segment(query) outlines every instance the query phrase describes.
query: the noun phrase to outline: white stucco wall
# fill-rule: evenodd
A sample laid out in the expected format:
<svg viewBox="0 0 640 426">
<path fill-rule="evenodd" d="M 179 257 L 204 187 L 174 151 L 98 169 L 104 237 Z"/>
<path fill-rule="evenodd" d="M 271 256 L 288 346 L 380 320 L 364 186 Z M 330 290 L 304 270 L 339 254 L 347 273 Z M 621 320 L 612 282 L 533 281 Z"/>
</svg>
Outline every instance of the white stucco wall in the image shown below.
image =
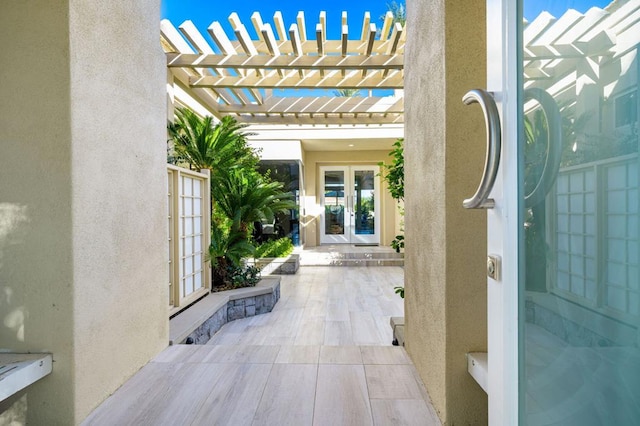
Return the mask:
<svg viewBox="0 0 640 426">
<path fill-rule="evenodd" d="M 0 3 L 0 38 L 5 46 L 0 52 L 0 99 L 0 147 L 4 161 L 0 171 L 0 349 L 19 351 L 51 351 L 54 359 L 54 373 L 27 389 L 28 424 L 72 424 L 80 422 L 88 413 L 168 343 L 168 324 L 166 198 L 166 76 L 164 56 L 159 45 L 159 0 L 139 0 L 128 2 L 38 1 Z"/>
</svg>

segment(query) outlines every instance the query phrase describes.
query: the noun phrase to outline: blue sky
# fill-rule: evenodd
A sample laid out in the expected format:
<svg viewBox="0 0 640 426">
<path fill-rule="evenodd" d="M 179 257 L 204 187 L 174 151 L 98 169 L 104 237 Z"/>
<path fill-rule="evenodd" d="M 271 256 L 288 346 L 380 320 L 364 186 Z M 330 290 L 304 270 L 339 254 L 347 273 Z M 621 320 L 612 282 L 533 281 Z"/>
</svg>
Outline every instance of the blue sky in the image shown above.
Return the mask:
<svg viewBox="0 0 640 426">
<path fill-rule="evenodd" d="M 287 30 L 291 24 L 296 22 L 296 16 L 299 10 L 304 11 L 308 37 L 315 40 L 315 26 L 319 21 L 319 11 L 327 11 L 327 29 L 329 38 L 338 39 L 339 35 L 342 11 L 347 11 L 349 30 L 349 37 L 353 39 L 359 38 L 361 32 L 363 18 L 366 11 L 370 12 L 373 23 L 380 27 L 382 22 L 379 18 L 387 11 L 387 0 L 329 0 L 305 2 L 298 0 L 259 1 L 255 0 L 225 1 L 199 0 L 162 0 L 161 16 L 170 20 L 176 27 L 189 18 L 202 32 L 206 33 L 206 28 L 214 21 L 219 21 L 229 36 L 234 36 L 227 17 L 233 12 L 237 12 L 252 38 L 256 38 L 250 18 L 253 11 L 259 11 L 264 21 L 273 24 L 273 16 L 276 11 L 282 11 L 285 26 Z"/>
<path fill-rule="evenodd" d="M 307 23 L 307 30 L 312 39 L 316 37 L 312 32 L 317 22 L 320 11 L 325 10 L 327 14 L 329 37 L 338 38 L 342 11 L 347 11 L 350 28 L 350 37 L 356 38 L 360 34 L 364 11 L 370 11 L 373 22 L 377 25 L 381 24 L 380 17 L 386 12 L 388 0 L 330 0 L 303 2 L 299 0 L 262 0 L 221 1 L 205 0 L 162 0 L 161 18 L 167 18 L 176 26 L 188 19 L 192 20 L 201 31 L 206 32 L 206 28 L 215 20 L 219 21 L 228 34 L 233 35 L 227 19 L 232 12 L 237 12 L 240 18 L 244 22 L 251 34 L 250 16 L 255 11 L 259 11 L 266 22 L 272 22 L 273 13 L 278 10 L 282 12 L 286 27 L 294 23 L 297 11 L 304 10 Z M 530 21 L 543 10 L 546 10 L 558 18 L 567 8 L 573 8 L 583 13 L 593 6 L 603 7 L 610 3 L 610 0 L 526 0 L 524 4 L 524 15 Z"/>
<path fill-rule="evenodd" d="M 527 20 L 532 21 L 541 11 L 546 10 L 558 19 L 567 9 L 573 8 L 579 12 L 584 13 L 589 9 L 594 6 L 603 8 L 607 5 L 611 3 L 611 0 L 566 0 L 562 1 L 556 0 L 529 0 L 524 2 L 524 15 Z"/>
</svg>

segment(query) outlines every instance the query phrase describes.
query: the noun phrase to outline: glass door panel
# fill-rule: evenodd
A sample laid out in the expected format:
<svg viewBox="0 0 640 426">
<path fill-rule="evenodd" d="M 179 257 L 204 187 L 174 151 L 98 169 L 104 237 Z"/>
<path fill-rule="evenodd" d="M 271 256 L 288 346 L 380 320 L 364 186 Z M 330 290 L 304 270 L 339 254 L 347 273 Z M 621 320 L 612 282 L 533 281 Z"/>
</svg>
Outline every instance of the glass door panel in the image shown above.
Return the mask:
<svg viewBox="0 0 640 426">
<path fill-rule="evenodd" d="M 375 233 L 375 199 L 374 172 L 371 170 L 356 170 L 354 173 L 354 186 L 353 190 L 354 194 L 355 232 L 356 235 L 370 235 Z"/>
<path fill-rule="evenodd" d="M 367 244 L 379 244 L 380 233 L 379 196 L 379 170 L 377 166 L 324 166 L 320 168 L 322 192 L 321 244 L 342 243 Z"/>
<path fill-rule="evenodd" d="M 358 244 L 378 244 L 380 240 L 380 215 L 379 196 L 378 192 L 380 187 L 378 166 L 351 166 L 350 171 L 352 191 L 351 205 L 352 213 L 351 242 Z"/>
<path fill-rule="evenodd" d="M 519 242 L 519 423 L 525 425 L 630 425 L 640 423 L 640 352 L 638 348 L 640 319 L 638 156 L 638 83 L 640 32 L 640 0 L 609 2 L 545 2 L 526 0 L 521 4 L 518 29 L 520 42 L 519 127 Z M 553 8 L 549 12 L 541 10 L 541 4 Z"/>
<path fill-rule="evenodd" d="M 324 235 L 339 242 L 346 242 L 346 235 L 348 235 L 345 221 L 346 199 L 345 193 L 346 185 L 346 170 L 325 170 L 323 176 L 324 185 L 323 194 L 324 220 L 322 225 Z"/>
</svg>

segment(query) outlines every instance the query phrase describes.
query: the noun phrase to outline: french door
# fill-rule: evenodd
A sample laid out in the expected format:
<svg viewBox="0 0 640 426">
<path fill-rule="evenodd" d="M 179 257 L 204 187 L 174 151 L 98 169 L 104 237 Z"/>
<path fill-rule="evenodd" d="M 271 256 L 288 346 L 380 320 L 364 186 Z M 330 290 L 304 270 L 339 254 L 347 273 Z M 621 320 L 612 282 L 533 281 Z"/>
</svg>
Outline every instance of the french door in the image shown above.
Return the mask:
<svg viewBox="0 0 640 426">
<path fill-rule="evenodd" d="M 465 206 L 488 209 L 488 372 L 489 419 L 491 425 L 640 425 L 640 320 L 638 152 L 639 138 L 640 0 L 598 1 L 487 0 L 488 91 L 475 91 L 465 96 L 465 103 L 479 102 L 484 109 L 489 131 L 486 175 L 474 199 L 465 200 Z"/>
<path fill-rule="evenodd" d="M 378 244 L 380 240 L 379 173 L 379 166 L 321 166 L 320 170 L 321 200 L 322 209 L 321 218 L 321 244 L 347 243 L 358 244 Z"/>
</svg>

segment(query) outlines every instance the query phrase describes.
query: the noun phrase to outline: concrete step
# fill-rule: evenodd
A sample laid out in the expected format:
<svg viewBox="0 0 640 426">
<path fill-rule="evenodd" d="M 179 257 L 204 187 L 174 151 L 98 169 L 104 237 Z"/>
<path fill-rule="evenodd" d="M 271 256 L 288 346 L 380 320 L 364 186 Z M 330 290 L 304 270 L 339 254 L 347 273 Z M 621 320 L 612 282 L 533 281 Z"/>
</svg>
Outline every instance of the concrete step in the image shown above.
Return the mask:
<svg viewBox="0 0 640 426">
<path fill-rule="evenodd" d="M 402 253 L 388 252 L 336 252 L 316 253 L 304 253 L 301 255 L 300 264 L 306 266 L 404 266 L 404 258 Z"/>
</svg>

